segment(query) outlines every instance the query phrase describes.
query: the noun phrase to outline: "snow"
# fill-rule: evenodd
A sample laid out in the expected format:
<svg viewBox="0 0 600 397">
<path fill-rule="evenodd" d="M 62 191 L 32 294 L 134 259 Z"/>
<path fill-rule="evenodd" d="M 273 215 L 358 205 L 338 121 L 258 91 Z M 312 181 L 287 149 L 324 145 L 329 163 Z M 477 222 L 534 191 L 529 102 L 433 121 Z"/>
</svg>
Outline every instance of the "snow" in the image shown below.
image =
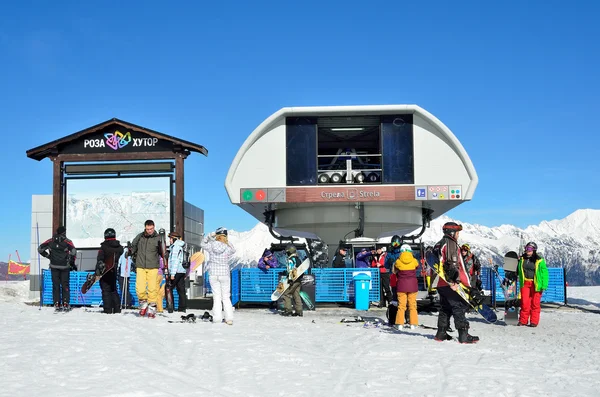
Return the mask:
<svg viewBox="0 0 600 397">
<path fill-rule="evenodd" d="M 600 315 L 567 308 L 544 308 L 539 328 L 487 325 L 471 314 L 471 333 L 482 337 L 477 345 L 461 345 L 454 341 L 440 343 L 433 340 L 434 330 L 425 329 L 403 332 L 339 323 L 340 318 L 357 314 L 384 317 L 384 311 L 377 309 L 361 312 L 346 308 L 328 307 L 305 313 L 304 318 L 283 318 L 265 309 L 241 309 L 235 312 L 234 326 L 206 323 L 167 323 L 168 318 L 177 319 L 177 314 L 164 314 L 153 320 L 138 317 L 131 311 L 117 315 L 104 315 L 96 308 L 77 308 L 67 314 L 54 314 L 52 309 L 23 304 L 26 281 L 1 284 L 0 315 L 4 340 L 0 347 L 0 369 L 4 375 L 1 386 L 3 395 L 118 396 L 128 397 L 189 395 L 206 396 L 379 396 L 399 395 L 416 396 L 593 396 L 600 387 L 600 349 L 593 348 L 600 322 Z M 600 287 L 568 287 L 573 303 L 596 309 L 600 306 Z M 436 316 L 420 313 L 420 322 L 433 327 L 436 323 Z"/>
</svg>

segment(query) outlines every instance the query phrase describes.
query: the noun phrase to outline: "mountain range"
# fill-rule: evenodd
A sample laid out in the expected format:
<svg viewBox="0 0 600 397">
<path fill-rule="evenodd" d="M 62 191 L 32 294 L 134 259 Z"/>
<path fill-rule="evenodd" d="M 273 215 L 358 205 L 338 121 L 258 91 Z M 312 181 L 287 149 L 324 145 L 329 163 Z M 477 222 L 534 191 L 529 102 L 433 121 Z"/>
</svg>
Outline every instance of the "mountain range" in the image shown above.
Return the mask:
<svg viewBox="0 0 600 397">
<path fill-rule="evenodd" d="M 504 225 L 493 227 L 467 223 L 444 216 L 434 219 L 422 237 L 422 241 L 429 246 L 434 244 L 442 237 L 442 225 L 451 220 L 462 225 L 464 230 L 460 233 L 459 244 L 468 243 L 484 267 L 489 266 L 490 262 L 501 266 L 504 254 L 509 251 L 518 251 L 521 241 L 526 242 L 533 241 L 537 243 L 539 252 L 545 257 L 548 266 L 566 268 L 568 285 L 600 285 L 600 210 L 590 209 L 580 209 L 560 220 L 543 221 L 538 225 L 531 225 L 524 229 L 511 225 Z M 244 266 L 255 266 L 264 249 L 277 240 L 272 237 L 264 224 L 258 223 L 253 229 L 243 232 L 229 230 L 229 239 L 236 248 L 237 261 Z M 323 257 L 323 248 L 321 243 L 319 249 L 317 256 Z M 378 240 L 382 242 L 390 242 L 390 237 Z M 331 263 L 330 257 L 326 262 Z M 409 234 L 416 234 L 419 230 Z"/>
</svg>

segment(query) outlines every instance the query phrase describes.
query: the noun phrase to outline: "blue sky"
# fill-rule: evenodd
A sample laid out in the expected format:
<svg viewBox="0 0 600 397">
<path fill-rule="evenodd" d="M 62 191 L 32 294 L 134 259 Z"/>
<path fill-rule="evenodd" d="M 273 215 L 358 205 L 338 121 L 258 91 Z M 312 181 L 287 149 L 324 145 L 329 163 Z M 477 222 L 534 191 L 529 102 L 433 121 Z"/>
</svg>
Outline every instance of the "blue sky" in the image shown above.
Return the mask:
<svg viewBox="0 0 600 397">
<path fill-rule="evenodd" d="M 52 167 L 49 159 L 39 162 L 26 158 L 26 150 L 114 117 L 205 145 L 210 156 L 192 155 L 186 162 L 186 199 L 205 210 L 208 230 L 221 225 L 240 230 L 250 229 L 257 221 L 229 203 L 223 184 L 228 168 L 240 145 L 260 122 L 283 106 L 386 104 L 418 104 L 434 114 L 452 130 L 468 151 L 481 180 L 473 200 L 448 213 L 461 221 L 492 226 L 508 223 L 522 226 L 564 217 L 579 208 L 600 208 L 597 153 L 600 140 L 595 119 L 600 103 L 600 26 L 595 19 L 600 10 L 596 2 L 520 1 L 486 2 L 477 1 L 379 2 L 317 1 L 289 2 L 178 2 L 174 5 L 156 1 L 107 2 L 25 1 L 4 5 L 0 18 L 0 117 L 4 147 L 2 182 L 4 197 L 1 208 L 0 259 L 17 250 L 28 258 L 31 194 L 51 194 Z"/>
</svg>

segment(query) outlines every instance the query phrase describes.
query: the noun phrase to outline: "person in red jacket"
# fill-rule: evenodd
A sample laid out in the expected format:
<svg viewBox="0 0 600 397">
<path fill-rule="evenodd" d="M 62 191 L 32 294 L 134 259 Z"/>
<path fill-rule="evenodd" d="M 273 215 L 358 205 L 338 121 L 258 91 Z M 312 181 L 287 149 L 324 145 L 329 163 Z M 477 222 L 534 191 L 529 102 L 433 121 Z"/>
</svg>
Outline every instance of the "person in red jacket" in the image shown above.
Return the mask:
<svg viewBox="0 0 600 397">
<path fill-rule="evenodd" d="M 371 251 L 371 267 L 379 269 L 380 273 L 380 302 L 378 306 L 380 308 L 384 308 L 393 301 L 392 293 L 390 289 L 390 272 L 385 268 L 385 264 L 386 256 L 385 247 L 378 247 L 377 249 Z"/>
</svg>

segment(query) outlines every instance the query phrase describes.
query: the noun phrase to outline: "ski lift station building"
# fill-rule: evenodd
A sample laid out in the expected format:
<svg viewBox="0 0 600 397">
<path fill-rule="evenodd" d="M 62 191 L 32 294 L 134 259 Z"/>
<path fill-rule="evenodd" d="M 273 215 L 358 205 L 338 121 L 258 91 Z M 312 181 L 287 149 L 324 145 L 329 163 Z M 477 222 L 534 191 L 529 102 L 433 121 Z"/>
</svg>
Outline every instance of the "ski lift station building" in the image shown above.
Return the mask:
<svg viewBox="0 0 600 397">
<path fill-rule="evenodd" d="M 427 225 L 430 220 L 473 198 L 478 182 L 477 173 L 466 151 L 451 130 L 432 114 L 417 105 L 370 105 L 366 106 L 290 107 L 280 109 L 265 120 L 248 136 L 232 162 L 225 181 L 226 190 L 232 202 L 280 234 L 319 239 L 327 243 L 332 249 L 352 231 L 358 237 L 380 238 L 394 234 L 404 235 Z"/>
</svg>

